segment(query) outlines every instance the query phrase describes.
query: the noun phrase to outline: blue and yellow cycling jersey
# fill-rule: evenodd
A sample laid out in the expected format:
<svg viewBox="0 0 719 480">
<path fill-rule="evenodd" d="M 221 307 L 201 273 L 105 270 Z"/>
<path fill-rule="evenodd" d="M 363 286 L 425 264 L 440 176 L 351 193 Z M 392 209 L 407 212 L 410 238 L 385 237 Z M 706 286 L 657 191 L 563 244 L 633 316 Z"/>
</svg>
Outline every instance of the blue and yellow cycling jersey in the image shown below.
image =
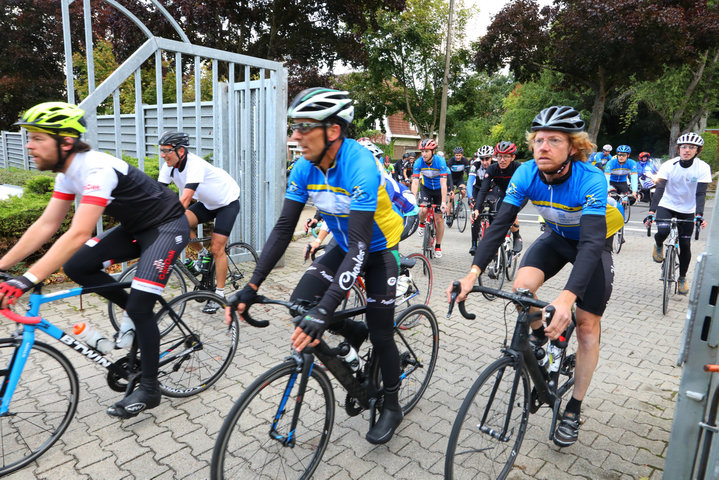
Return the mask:
<svg viewBox="0 0 719 480">
<path fill-rule="evenodd" d="M 370 252 L 380 251 L 398 244 L 403 228 L 403 216 L 395 206 L 381 171 L 382 167 L 375 159 L 370 151 L 352 139 L 344 139 L 335 159 L 333 166 L 325 173 L 302 156 L 291 171 L 285 198 L 305 204 L 309 198 L 319 210 L 338 244 L 344 251 L 348 251 L 348 221 L 350 210 L 375 212 Z"/>
<path fill-rule="evenodd" d="M 617 158 L 614 158 L 605 165 L 604 171 L 607 178 L 607 182 L 626 183 L 629 177 L 630 180 L 632 192 L 637 190 L 637 165 L 635 161 L 628 158 L 624 163 L 620 163 Z"/>
<path fill-rule="evenodd" d="M 583 162 L 573 162 L 571 175 L 566 181 L 555 185 L 548 185 L 539 178 L 539 172 L 535 161 L 531 160 L 521 165 L 511 178 L 504 199 L 505 203 L 520 207 L 527 198 L 534 204 L 548 226 L 560 235 L 573 240 L 580 240 L 580 219 L 582 215 L 599 215 L 606 216 L 607 224 L 607 238 L 617 232 L 623 224 L 623 217 L 616 207 L 607 207 L 607 184 L 601 172 L 594 167 Z"/>
<path fill-rule="evenodd" d="M 433 190 L 437 190 L 441 188 L 440 179 L 442 177 L 446 177 L 450 172 L 445 160 L 438 155 L 434 155 L 431 164 L 429 166 L 421 156 L 415 161 L 413 169 L 413 177 L 421 178 L 421 184 L 427 188 Z"/>
</svg>

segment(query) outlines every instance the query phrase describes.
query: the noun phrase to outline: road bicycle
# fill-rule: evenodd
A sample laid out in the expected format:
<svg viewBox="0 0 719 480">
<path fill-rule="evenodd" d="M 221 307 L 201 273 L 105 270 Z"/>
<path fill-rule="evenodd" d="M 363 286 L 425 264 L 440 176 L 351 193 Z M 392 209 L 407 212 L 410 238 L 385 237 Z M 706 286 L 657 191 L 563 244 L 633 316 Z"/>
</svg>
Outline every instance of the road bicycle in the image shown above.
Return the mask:
<svg viewBox="0 0 719 480">
<path fill-rule="evenodd" d="M 371 428 L 382 409 L 382 382 L 378 359 L 370 345 L 366 353 L 359 353 L 361 362 L 353 368 L 339 356 L 347 353 L 348 345 L 344 342 L 333 349 L 323 339 L 317 347 L 304 349 L 302 353 L 295 352 L 282 363 L 272 368 L 256 379 L 238 399 L 224 421 L 214 447 L 211 465 L 211 479 L 248 478 L 310 478 L 319 465 L 329 443 L 334 422 L 335 402 L 333 390 L 327 371 L 333 375 L 347 392 L 343 407 L 349 416 L 356 416 L 368 410 Z M 401 381 L 399 399 L 405 415 L 413 409 L 427 388 L 437 361 L 439 333 L 436 317 L 430 308 L 424 305 L 413 305 L 395 317 L 394 333 L 400 357 Z M 259 297 L 259 303 L 281 305 L 287 308 L 297 323 L 311 306 L 306 303 L 293 303 Z M 334 312 L 335 319 L 349 319 L 365 313 L 366 306 Z M 268 322 L 255 320 L 246 313 L 242 316 L 253 326 L 266 326 Z M 416 325 L 407 331 L 399 328 L 407 321 Z"/>
<path fill-rule="evenodd" d="M 445 213 L 445 221 L 448 228 L 451 228 L 452 224 L 456 224 L 459 231 L 461 233 L 465 231 L 467 223 L 468 211 L 462 200 L 464 199 L 460 189 L 456 189 L 454 199 L 451 212 Z"/>
<path fill-rule="evenodd" d="M 548 303 L 534 299 L 530 291 L 525 289 L 518 289 L 516 294 L 479 286 L 474 286 L 471 292 L 487 292 L 512 302 L 519 311 L 516 323 L 509 347 L 505 339 L 501 357 L 483 370 L 468 392 L 458 412 L 449 438 L 445 461 L 445 479 L 506 479 L 512 469 L 528 426 L 529 415 L 535 413 L 544 405 L 553 411 L 548 438 L 553 438 L 563 397 L 574 384 L 575 353 L 567 353 L 567 345 L 576 324 L 573 311 L 570 325 L 560 338 L 547 344 L 546 350 L 542 347 L 533 348 L 529 341 L 529 326 L 532 320 L 541 317 L 541 312 L 529 312 L 533 307 L 546 309 L 545 319 L 549 322 L 554 311 Z M 450 317 L 460 287 L 459 282 L 455 282 L 448 313 Z M 463 317 L 471 320 L 476 316 L 467 312 L 463 301 L 457 305 Z M 541 366 L 538 358 L 547 358 L 545 366 Z"/>
<path fill-rule="evenodd" d="M 661 264 L 662 298 L 662 312 L 664 316 L 668 313 L 670 295 L 677 293 L 678 289 L 679 267 L 679 242 L 678 223 L 695 223 L 695 240 L 698 240 L 701 223 L 695 220 L 683 219 L 678 219 L 673 217 L 670 219 L 657 219 L 654 221 L 669 223 L 670 227 L 669 235 L 664 244 L 664 257 Z M 651 222 L 647 227 L 647 236 L 651 236 Z"/>
<path fill-rule="evenodd" d="M 1 314 L 22 326 L 12 337 L 0 339 L 0 382 L 0 476 L 19 470 L 40 457 L 63 435 L 75 414 L 79 401 L 80 386 L 76 370 L 64 354 L 55 348 L 35 338 L 38 330 L 54 338 L 89 361 L 107 370 L 107 384 L 112 390 L 128 394 L 134 390 L 140 378 L 139 351 L 135 340 L 128 353 L 114 361 L 40 316 L 39 310 L 42 304 L 84 294 L 129 287 L 130 283 L 90 287 L 80 287 L 44 294 L 39 284 L 30 296 L 28 313 L 24 316 L 7 309 L 0 310 Z M 206 390 L 218 380 L 230 365 L 237 349 L 238 322 L 234 320 L 228 328 L 222 315 L 202 314 L 200 303 L 211 299 L 224 305 L 225 300 L 211 292 L 197 291 L 175 297 L 169 302 L 160 297 L 161 308 L 156 315 L 158 324 L 166 326 L 160 340 L 159 379 L 163 395 L 171 397 L 187 397 Z"/>
<path fill-rule="evenodd" d="M 425 220 L 425 227 L 423 239 L 423 248 L 422 252 L 426 258 L 430 259 L 434 258 L 435 253 L 436 233 L 435 217 L 436 213 L 435 210 L 438 206 L 433 204 L 431 205 L 420 205 L 425 208 L 427 212 Z"/>
<path fill-rule="evenodd" d="M 515 276 L 521 253 L 513 251 L 513 243 L 510 229 L 506 231 L 504 240 L 491 260 L 484 272 L 478 278 L 478 285 L 486 286 L 494 289 L 501 290 L 505 280 L 512 281 Z M 490 219 L 496 215 L 496 211 L 491 211 L 488 203 L 484 202 L 483 208 L 480 212 L 478 219 L 481 223 L 480 234 L 482 239 L 484 234 L 490 223 Z M 496 297 L 489 292 L 482 292 L 483 296 L 488 300 L 494 300 Z"/>
<path fill-rule="evenodd" d="M 194 291 L 208 291 L 214 293 L 216 288 L 216 278 L 214 257 L 207 251 L 210 261 L 204 268 L 196 272 L 191 271 L 186 264 L 179 260 L 179 255 L 175 257 L 172 269 L 169 274 L 169 278 L 162 295 L 167 301 L 188 291 L 188 279 Z M 258 261 L 258 254 L 252 246 L 243 242 L 234 242 L 226 245 L 225 250 L 228 261 L 228 268 L 225 288 L 234 291 L 244 286 L 249 281 Z M 117 331 L 121 322 L 123 310 L 118 306 L 108 301 L 108 314 L 113 328 Z M 123 271 L 118 280 L 122 283 L 131 281 L 135 275 L 137 264 L 133 264 Z M 189 243 L 203 243 L 211 241 L 211 237 L 193 238 Z M 202 261 L 198 259 L 198 264 Z"/>
</svg>

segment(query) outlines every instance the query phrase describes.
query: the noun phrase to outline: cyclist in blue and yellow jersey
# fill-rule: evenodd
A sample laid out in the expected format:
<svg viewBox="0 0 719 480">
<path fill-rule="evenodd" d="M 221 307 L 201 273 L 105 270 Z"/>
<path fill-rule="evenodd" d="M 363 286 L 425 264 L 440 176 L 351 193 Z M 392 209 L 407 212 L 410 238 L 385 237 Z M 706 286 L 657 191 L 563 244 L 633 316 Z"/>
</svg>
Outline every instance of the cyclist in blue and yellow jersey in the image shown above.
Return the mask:
<svg viewBox="0 0 719 480">
<path fill-rule="evenodd" d="M 292 299 L 318 302 L 301 320 L 290 338 L 295 351 L 317 345 L 325 330 L 329 329 L 346 337 L 353 347 L 358 348 L 369 334 L 374 350 L 378 353 L 384 389 L 382 414 L 365 437 L 370 443 L 377 444 L 388 442 L 404 416 L 397 397 L 400 384 L 400 366 L 398 350 L 393 337 L 394 303 L 399 265 L 397 246 L 403 230 L 403 216 L 395 206 L 384 181 L 385 177 L 382 166 L 367 149 L 354 140 L 346 138 L 346 131 L 355 114 L 352 100 L 345 91 L 316 87 L 301 91 L 291 103 L 288 110 L 293 140 L 297 141 L 303 155 L 292 170 L 281 214 L 270 235 L 249 283 L 230 299 L 240 314 L 257 299 L 257 290 L 286 250 L 305 204 L 310 199 L 318 209 L 338 245 L 330 248 L 308 268 L 292 294 Z M 367 295 L 367 325 L 359 321 L 333 320 L 333 313 L 347 295 L 360 272 L 364 272 Z M 226 323 L 230 322 L 229 306 L 226 313 Z"/>
<path fill-rule="evenodd" d="M 632 149 L 627 145 L 620 145 L 617 149 L 617 156 L 606 164 L 604 171 L 609 186 L 614 186 L 619 194 L 631 193 L 633 198 L 629 199 L 632 205 L 639 196 L 638 189 L 638 181 L 637 166 L 635 161 L 629 158 Z"/>
<path fill-rule="evenodd" d="M 602 152 L 596 152 L 589 157 L 589 163 L 597 167 L 603 172 L 607 162 L 609 162 L 613 158 L 611 154 L 613 147 L 609 144 L 605 144 L 602 148 Z"/>
<path fill-rule="evenodd" d="M 444 231 L 444 222 L 441 213 L 446 212 L 447 186 L 447 178 L 449 171 L 445 159 L 434 153 L 437 148 L 437 142 L 432 139 L 423 139 L 418 146 L 422 156 L 415 161 L 413 169 L 412 193 L 417 197 L 420 205 L 437 205 L 434 218 L 437 235 L 435 247 L 435 257 L 441 258 L 442 254 L 441 247 Z M 424 230 L 427 207 L 420 206 L 418 235 L 424 235 Z"/>
<path fill-rule="evenodd" d="M 651 193 L 655 185 L 657 178 L 656 176 L 660 166 L 660 162 L 656 159 L 652 158 L 650 152 L 641 152 L 638 157 L 637 166 L 639 192 L 641 201 L 651 202 Z"/>
<path fill-rule="evenodd" d="M 38 169 L 57 172 L 53 193 L 42 215 L 35 221 L 12 249 L 0 259 L 0 270 L 5 270 L 17 264 L 52 238 L 77 200 L 70 228 L 57 239 L 49 250 L 21 276 L 0 284 L 0 305 L 21 295 L 61 267 L 72 280 L 83 286 L 96 286 L 117 283 L 104 269 L 109 265 L 139 258 L 138 267 L 129 293 L 122 289 L 104 291 L 101 295 L 123 308 L 133 321 L 140 353 L 141 374 L 138 388 L 107 409 L 109 415 L 126 419 L 159 405 L 162 397 L 158 375 L 160 335 L 153 310 L 158 296 L 162 293 L 173 267 L 173 261 L 182 252 L 190 237 L 190 231 L 184 207 L 172 191 L 129 164 L 108 154 L 93 150 L 80 137 L 86 130 L 83 110 L 74 105 L 62 102 L 47 102 L 28 109 L 16 123 L 28 132 L 27 149 Z M 97 235 L 93 235 L 97 224 L 104 214 L 114 218 L 120 224 Z"/>
<path fill-rule="evenodd" d="M 550 324 L 545 331 L 541 320 L 533 322 L 530 340 L 534 345 L 543 345 L 549 339 L 557 339 L 570 324 L 572 307 L 576 301 L 577 336 L 578 342 L 574 390 L 552 438 L 560 448 L 576 443 L 580 423 L 580 408 L 598 361 L 599 351 L 600 321 L 612 291 L 613 271 L 611 248 L 614 233 L 624 224 L 617 208 L 607 207 L 607 184 L 600 171 L 585 161 L 594 147 L 586 132 L 579 112 L 568 106 L 552 106 L 540 112 L 532 122 L 531 131 L 527 133 L 528 145 L 535 159 L 522 164 L 512 177 L 500 210 L 478 246 L 469 274 L 461 280 L 461 291 L 456 300 L 461 301 L 477 282 L 477 278 L 496 252 L 525 200 L 530 200 L 543 216 L 549 228 L 528 248 L 517 273 L 513 288 L 525 288 L 536 294 L 537 289 L 569 263 L 574 263 L 569 278 L 559 296 L 550 303 L 557 309 Z M 452 292 L 452 285 L 447 290 L 448 301 Z"/>
</svg>

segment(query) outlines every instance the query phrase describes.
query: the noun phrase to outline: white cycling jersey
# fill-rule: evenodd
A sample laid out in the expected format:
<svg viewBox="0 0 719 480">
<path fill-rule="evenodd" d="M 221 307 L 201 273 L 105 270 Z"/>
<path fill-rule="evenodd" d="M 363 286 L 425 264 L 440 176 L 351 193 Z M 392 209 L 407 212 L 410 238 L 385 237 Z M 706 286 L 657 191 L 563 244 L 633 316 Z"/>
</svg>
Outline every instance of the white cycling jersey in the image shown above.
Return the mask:
<svg viewBox="0 0 719 480">
<path fill-rule="evenodd" d="M 197 155 L 188 152 L 185 166 L 182 171 L 163 163 L 159 174 L 158 181 L 166 184 L 173 183 L 177 186 L 181 194 L 186 184 L 199 184 L 194 194 L 193 198 L 204 204 L 208 210 L 215 210 L 231 203 L 239 198 L 240 189 L 236 181 L 225 171 L 212 165 Z"/>
<path fill-rule="evenodd" d="M 696 192 L 698 183 L 712 183 L 710 166 L 705 162 L 698 158 L 694 159 L 692 166 L 684 169 L 680 164 L 679 157 L 676 157 L 663 163 L 660 168 L 657 175 L 659 179 L 666 179 L 666 186 L 663 195 L 659 203 L 659 206 L 681 213 L 695 214 L 696 206 Z"/>
</svg>

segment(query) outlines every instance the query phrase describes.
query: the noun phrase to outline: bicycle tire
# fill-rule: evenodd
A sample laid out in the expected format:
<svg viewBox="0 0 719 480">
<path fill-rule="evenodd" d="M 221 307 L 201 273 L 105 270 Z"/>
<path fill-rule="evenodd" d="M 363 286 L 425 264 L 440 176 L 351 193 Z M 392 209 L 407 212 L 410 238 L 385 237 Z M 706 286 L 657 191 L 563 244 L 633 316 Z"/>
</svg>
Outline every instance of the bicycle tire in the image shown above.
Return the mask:
<svg viewBox="0 0 719 480">
<path fill-rule="evenodd" d="M 518 267 L 520 253 L 513 253 L 512 246 L 510 245 L 504 250 L 505 260 L 505 268 L 504 268 L 507 281 L 513 281 L 516 271 Z"/>
<path fill-rule="evenodd" d="M 524 368 L 516 368 L 514 359 L 510 357 L 503 357 L 490 364 L 479 376 L 470 389 L 459 410 L 449 438 L 445 460 L 445 479 L 506 479 L 511 470 L 527 429 L 530 398 L 530 384 L 528 376 Z M 503 431 L 506 423 L 508 432 L 503 439 L 497 438 Z M 513 396 L 512 389 L 516 383 L 516 390 Z"/>
<path fill-rule="evenodd" d="M 163 394 L 170 397 L 186 397 L 202 392 L 214 384 L 228 368 L 236 352 L 239 330 L 239 324 L 235 319 L 228 329 L 224 322 L 224 308 L 227 304 L 224 298 L 206 291 L 198 291 L 187 293 L 174 299 L 157 313 L 158 324 L 172 323 L 172 327 L 160 338 L 160 364 L 158 376 Z M 216 313 L 212 314 L 201 312 L 208 300 L 216 302 L 222 307 Z M 173 314 L 179 316 L 179 321 L 173 321 Z M 181 315 L 176 314 L 181 311 Z"/>
<path fill-rule="evenodd" d="M 439 345 L 439 329 L 436 317 L 431 309 L 425 305 L 413 305 L 401 313 L 395 320 L 394 338 L 398 349 L 400 361 L 400 377 L 399 402 L 405 415 L 409 413 L 416 405 L 426 390 L 436 365 Z M 373 385 L 381 386 L 381 373 L 379 367 L 379 362 L 374 362 L 373 371 L 370 376 L 373 380 Z M 400 328 L 404 322 L 413 323 L 413 327 L 406 329 Z"/>
<path fill-rule="evenodd" d="M 669 245 L 666 250 L 663 263 L 662 264 L 663 288 L 662 301 L 662 309 L 663 315 L 667 315 L 669 303 L 669 298 L 671 291 L 671 285 L 673 281 L 672 276 L 674 272 L 673 260 L 674 260 L 674 245 Z"/>
<path fill-rule="evenodd" d="M 468 215 L 466 206 L 460 202 L 456 208 L 456 217 L 455 221 L 458 229 L 461 234 L 465 231 L 467 224 L 467 219 Z"/>
<path fill-rule="evenodd" d="M 619 231 L 616 232 L 613 239 L 613 250 L 616 254 L 620 253 L 623 244 L 624 236 L 624 227 L 622 226 Z"/>
<path fill-rule="evenodd" d="M 250 281 L 251 276 L 256 268 L 259 258 L 257 253 L 252 246 L 244 242 L 234 242 L 227 245 L 225 249 L 228 260 L 228 268 L 225 289 L 226 293 L 231 293 L 241 288 Z"/>
<path fill-rule="evenodd" d="M 505 274 L 504 273 L 504 267 L 506 264 L 506 259 L 503 246 L 500 245 L 497 252 L 484 271 L 478 278 L 479 285 L 501 290 L 504 283 Z M 491 301 L 497 298 L 489 293 L 482 292 L 482 294 L 486 299 Z"/>
<path fill-rule="evenodd" d="M 174 265 L 169 275 L 168 282 L 163 291 L 162 296 L 168 302 L 174 298 L 187 292 L 187 283 L 179 269 Z M 110 301 L 108 301 L 108 314 L 111 324 L 115 331 L 119 331 L 119 327 L 122 317 L 123 309 Z M 137 267 L 137 263 L 125 269 L 120 277 L 119 283 L 130 282 L 134 278 Z M 164 328 L 161 326 L 159 331 L 163 332 Z"/>
<path fill-rule="evenodd" d="M 410 278 L 409 287 L 403 295 L 398 295 L 395 301 L 396 308 L 402 306 L 410 306 L 418 303 L 412 303 L 412 299 L 421 302 L 420 304 L 429 305 L 431 295 L 433 286 L 433 275 L 431 265 L 427 257 L 419 253 L 413 253 L 407 256 L 409 258 L 414 258 L 416 261 L 415 265 L 407 271 Z"/>
<path fill-rule="evenodd" d="M 328 444 L 334 421 L 334 396 L 331 383 L 326 373 L 319 368 L 312 368 L 304 395 L 300 400 L 296 396 L 300 381 L 291 382 L 293 378 L 299 379 L 298 364 L 294 359 L 290 359 L 266 372 L 255 380 L 243 393 L 225 418 L 214 446 L 211 464 L 211 479 L 288 478 L 309 479 L 317 468 Z M 291 447 L 269 436 L 273 423 L 277 422 L 276 429 L 280 435 L 288 435 L 294 408 L 302 406 L 296 428 L 293 432 L 296 444 Z M 255 444 L 260 448 L 255 451 L 251 447 Z"/>
<path fill-rule="evenodd" d="M 673 249 L 673 258 L 671 268 L 672 275 L 671 278 L 674 284 L 673 289 L 673 293 L 675 296 L 678 292 L 679 265 L 679 259 L 678 248 L 675 246 Z"/>
<path fill-rule="evenodd" d="M 624 223 L 627 224 L 630 218 L 631 214 L 631 206 L 630 201 L 627 201 L 627 203 L 624 209 L 625 210 L 625 214 Z"/>
<path fill-rule="evenodd" d="M 434 233 L 434 224 L 426 221 L 423 242 L 423 253 L 427 259 L 432 259 L 434 255 L 433 241 Z"/>
<path fill-rule="evenodd" d="M 55 444 L 57 440 L 63 435 L 75 414 L 79 400 L 79 383 L 76 371 L 68 359 L 56 349 L 40 341 L 35 341 L 29 354 L 9 407 L 8 414 L 0 416 L 0 476 L 7 475 L 20 469 L 35 461 Z M 6 370 L 2 370 L 2 386 L 6 385 L 17 350 L 21 344 L 21 340 L 13 338 L 0 339 L 0 362 Z"/>
</svg>

